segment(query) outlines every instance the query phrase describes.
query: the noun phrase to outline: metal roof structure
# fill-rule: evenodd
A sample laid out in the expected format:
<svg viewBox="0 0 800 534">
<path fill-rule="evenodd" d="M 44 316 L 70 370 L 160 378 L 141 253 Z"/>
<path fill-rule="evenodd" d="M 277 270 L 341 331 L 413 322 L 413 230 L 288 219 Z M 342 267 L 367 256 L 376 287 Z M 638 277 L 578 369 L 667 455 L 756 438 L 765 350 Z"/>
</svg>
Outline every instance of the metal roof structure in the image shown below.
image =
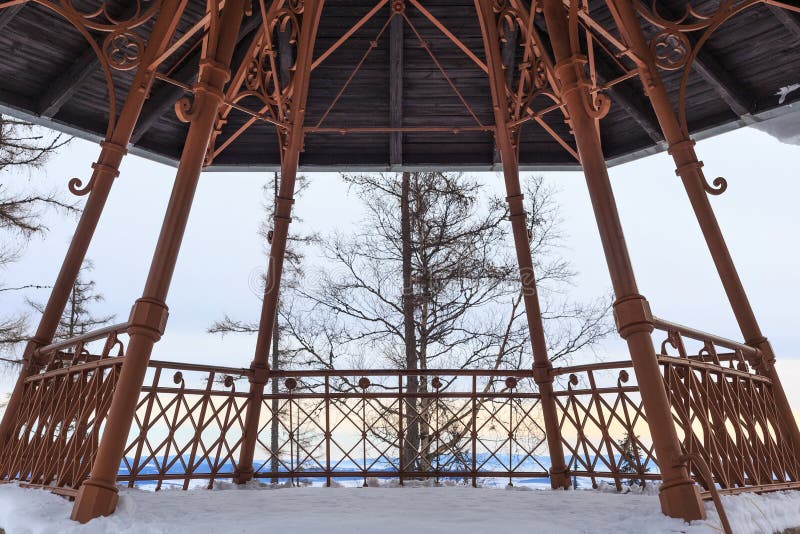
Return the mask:
<svg viewBox="0 0 800 534">
<path fill-rule="evenodd" d="M 500 169 L 494 149 L 492 107 L 480 28 L 474 4 L 468 0 L 409 1 L 402 17 L 389 24 L 392 3 L 366 0 L 329 0 L 325 5 L 315 46 L 315 65 L 310 79 L 305 144 L 299 165 L 305 170 Z M 111 86 L 117 109 L 124 101 L 134 74 L 106 67 L 86 38 L 91 38 L 102 48 L 106 34 L 98 31 L 83 36 L 68 20 L 34 1 L 13 5 L 0 12 L 0 93 L 0 110 L 95 141 L 104 138 L 108 127 Z M 707 37 L 684 78 L 682 70 L 664 72 L 665 86 L 676 97 L 685 82 L 685 108 L 688 130 L 696 139 L 780 114 L 783 106 L 800 98 L 800 90 L 779 101 L 778 91 L 800 81 L 800 16 L 767 2 L 758 3 L 731 17 Z M 641 90 L 633 62 L 619 51 L 614 22 L 604 1 L 590 0 L 581 23 L 592 40 L 592 80 L 613 103 L 601 121 L 603 151 L 610 165 L 664 149 L 663 136 Z M 158 66 L 158 76 L 130 142 L 133 153 L 174 165 L 178 161 L 188 126 L 175 117 L 174 104 L 195 83 L 204 33 L 198 24 L 207 9 L 203 0 L 191 0 L 177 27 L 182 40 Z M 279 140 L 273 124 L 253 118 L 263 107 L 257 98 L 245 98 L 228 115 L 215 144 L 209 170 L 271 170 L 280 168 Z M 564 117 L 545 94 L 528 103 L 529 116 L 518 127 L 520 169 L 578 169 L 575 147 Z M 84 15 L 102 5 L 112 19 L 123 19 L 132 10 L 142 12 L 149 2 L 140 0 L 134 10 L 123 0 L 62 2 Z M 527 61 L 518 30 L 507 38 L 503 53 L 507 76 L 516 84 Z M 252 59 L 247 54 L 260 25 L 261 16 L 257 9 L 242 25 L 232 68 Z M 287 81 L 295 52 L 290 28 L 274 38 L 274 57 Z M 658 0 L 654 14 L 679 21 L 686 9 L 682 0 Z M 694 14 L 712 13 L 719 1 L 690 1 Z M 549 47 L 547 31 L 540 22 L 536 29 L 544 47 Z M 153 22 L 149 19 L 136 29 L 145 41 Z M 644 17 L 643 24 L 648 37 L 660 31 Z M 689 45 L 703 37 L 697 32 L 688 35 Z M 251 121 L 245 132 L 237 131 Z"/>
</svg>

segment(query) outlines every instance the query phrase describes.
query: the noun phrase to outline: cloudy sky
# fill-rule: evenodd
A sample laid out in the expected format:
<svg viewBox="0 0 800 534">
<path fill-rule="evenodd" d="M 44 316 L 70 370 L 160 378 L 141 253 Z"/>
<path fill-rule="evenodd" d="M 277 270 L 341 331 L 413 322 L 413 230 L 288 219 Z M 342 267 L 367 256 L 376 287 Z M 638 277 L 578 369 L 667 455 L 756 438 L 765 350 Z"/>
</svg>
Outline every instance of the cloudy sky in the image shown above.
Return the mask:
<svg viewBox="0 0 800 534">
<path fill-rule="evenodd" d="M 800 411 L 800 334 L 797 305 L 800 300 L 798 233 L 800 229 L 800 147 L 781 143 L 765 133 L 746 128 L 697 143 L 708 177 L 724 176 L 730 184 L 727 193 L 711 199 L 764 333 L 773 341 L 793 406 Z M 204 333 L 209 324 L 226 312 L 244 319 L 257 319 L 260 303 L 251 289 L 254 273 L 265 264 L 265 254 L 257 233 L 262 201 L 261 188 L 272 176 L 261 173 L 208 173 L 202 176 L 169 297 L 170 317 L 166 337 L 155 347 L 154 358 L 245 367 L 251 361 L 255 339 L 246 337 L 227 337 L 223 340 Z M 650 300 L 655 315 L 734 339 L 741 339 L 691 209 L 668 156 L 660 154 L 612 168 L 611 177 L 641 292 Z M 133 156 L 127 156 L 88 254 L 95 266 L 93 277 L 107 300 L 98 307 L 98 313 L 109 312 L 124 320 L 134 299 L 140 295 L 173 180 L 174 169 Z M 610 284 L 583 177 L 577 172 L 549 172 L 542 175 L 557 188 L 567 247 L 565 252 L 579 273 L 574 295 L 590 297 L 609 292 Z M 334 173 L 308 174 L 310 186 L 294 208 L 306 229 L 346 232 L 360 218 L 359 205 Z M 45 238 L 31 241 L 22 260 L 2 274 L 7 284 L 53 283 L 76 220 L 53 214 L 47 218 L 51 230 Z M 9 188 L 36 188 L 65 194 L 69 177 L 87 177 L 100 148 L 78 139 L 33 175 L 0 177 Z M 608 359 L 625 357 L 623 344 L 613 337 L 603 344 L 600 356 Z M 485 172 L 476 176 L 501 195 L 501 176 Z M 4 298 L 3 308 L 24 307 L 24 301 Z M 0 378 L 0 392 L 9 391 L 11 376 Z M 47 296 L 44 292 L 31 296 L 44 302 Z"/>
</svg>

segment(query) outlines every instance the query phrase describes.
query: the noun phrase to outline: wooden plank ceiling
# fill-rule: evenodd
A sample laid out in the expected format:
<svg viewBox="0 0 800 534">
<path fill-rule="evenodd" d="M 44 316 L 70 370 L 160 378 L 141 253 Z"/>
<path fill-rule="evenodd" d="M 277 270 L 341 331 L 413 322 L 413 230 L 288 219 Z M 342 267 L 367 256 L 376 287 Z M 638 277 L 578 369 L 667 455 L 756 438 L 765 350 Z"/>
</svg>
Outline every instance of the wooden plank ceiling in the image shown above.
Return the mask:
<svg viewBox="0 0 800 534">
<path fill-rule="evenodd" d="M 313 71 L 306 124 L 323 128 L 392 127 L 448 127 L 450 131 L 360 134 L 325 131 L 308 133 L 301 163 L 304 170 L 497 169 L 490 131 L 455 132 L 451 129 L 493 124 L 487 75 L 419 10 L 409 6 L 406 11 L 410 24 L 399 17 L 377 38 L 389 15 L 388 5 Z M 108 88 L 100 64 L 84 37 L 60 16 L 34 2 L 13 5 L 0 11 L 0 104 L 2 111 L 94 140 L 104 137 L 109 117 Z M 778 114 L 800 96 L 800 90 L 789 94 L 781 105 L 776 94 L 780 88 L 800 82 L 800 19 L 797 14 L 767 4 L 754 7 L 733 18 L 713 34 L 693 64 L 687 89 L 687 113 L 690 130 L 697 136 L 709 135 Z M 637 79 L 630 79 L 610 87 L 611 110 L 601 122 L 603 149 L 612 165 L 663 149 L 660 131 Z M 143 110 L 132 141 L 132 152 L 172 164 L 179 158 L 187 127 L 176 119 L 173 106 L 185 90 L 157 80 Z M 278 141 L 272 125 L 258 121 L 215 158 L 210 170 L 278 169 L 279 165 Z M 532 121 L 523 126 L 520 138 L 520 166 L 525 169 L 576 168 L 576 159 L 541 126 Z M 421 4 L 455 34 L 472 54 L 483 62 L 481 33 L 472 0 L 420 0 Z M 326 0 L 314 55 L 319 56 L 376 4 L 368 0 Z M 199 34 L 188 41 L 161 69 L 177 82 L 192 85 L 200 56 Z M 630 67 L 596 46 L 596 70 L 599 84 L 619 78 Z M 244 22 L 236 61 L 240 61 L 260 22 L 258 12 Z M 177 30 L 184 32 L 203 16 L 205 0 L 192 0 Z M 544 116 L 551 131 L 572 145 L 569 129 L 558 112 Z M 131 72 L 114 71 L 114 88 L 119 109 L 132 79 Z M 591 0 L 591 17 L 613 31 L 613 22 L 602 0 Z M 249 116 L 234 109 L 222 133 L 223 140 L 248 120 Z M 678 16 L 684 3 L 678 0 L 657 1 L 662 16 Z M 510 70 L 521 60 L 521 48 L 505 45 L 502 56 Z M 377 44 L 332 107 L 332 103 L 373 41 Z M 680 72 L 664 72 L 665 84 L 675 94 L 680 82 Z M 127 1 L 107 1 L 110 10 L 125 14 Z M 714 0 L 692 1 L 694 7 L 714 4 Z M 438 60 L 448 77 L 443 76 L 431 54 Z M 545 40 L 546 28 L 538 28 Z"/>
</svg>

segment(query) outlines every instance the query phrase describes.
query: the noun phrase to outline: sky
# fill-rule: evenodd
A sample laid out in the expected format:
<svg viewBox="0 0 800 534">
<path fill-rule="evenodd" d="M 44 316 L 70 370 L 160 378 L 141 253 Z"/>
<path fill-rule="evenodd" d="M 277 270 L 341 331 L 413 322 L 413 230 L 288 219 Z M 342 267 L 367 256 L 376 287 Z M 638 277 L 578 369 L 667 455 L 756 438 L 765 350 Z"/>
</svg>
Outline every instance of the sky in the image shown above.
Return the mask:
<svg viewBox="0 0 800 534">
<path fill-rule="evenodd" d="M 728 179 L 728 191 L 711 200 L 761 327 L 773 344 L 793 407 L 800 411 L 800 333 L 796 308 L 800 298 L 798 231 L 800 227 L 800 146 L 785 144 L 758 130 L 744 128 L 699 142 L 696 148 L 710 182 L 717 175 Z M 224 314 L 255 321 L 261 307 L 252 283 L 266 262 L 265 246 L 256 233 L 263 214 L 261 186 L 272 181 L 271 173 L 204 173 L 201 179 L 168 300 L 170 316 L 165 337 L 155 346 L 154 359 L 247 367 L 252 357 L 255 337 L 228 336 L 223 339 L 206 333 L 207 327 Z M 659 154 L 611 168 L 610 175 L 639 287 L 658 317 L 731 338 L 742 340 L 673 163 L 666 154 Z M 174 168 L 129 154 L 123 164 L 88 254 L 95 266 L 92 276 L 106 300 L 96 308 L 97 314 L 114 313 L 121 322 L 142 290 L 174 177 Z M 566 239 L 564 253 L 578 272 L 573 296 L 591 298 L 609 292 L 611 286 L 583 176 L 578 172 L 535 172 L 556 188 Z M 295 205 L 299 231 L 348 232 L 361 216 L 361 206 L 335 173 L 309 173 L 309 187 Z M 77 221 L 59 214 L 47 214 L 48 234 L 29 243 L 23 258 L 1 274 L 7 285 L 53 282 Z M 54 191 L 68 198 L 67 183 L 72 176 L 87 179 L 100 148 L 95 144 L 76 139 L 41 170 L 29 175 L 0 176 L 0 181 L 9 188 Z M 626 359 L 625 345 L 613 335 L 599 349 L 598 356 L 607 359 Z M 497 173 L 472 173 L 492 191 L 502 196 L 502 179 Z M 25 307 L 22 298 L 4 297 L 3 308 Z M 0 392 L 9 392 L 13 378 L 0 375 Z M 28 296 L 43 303 L 48 295 L 43 291 Z"/>
</svg>

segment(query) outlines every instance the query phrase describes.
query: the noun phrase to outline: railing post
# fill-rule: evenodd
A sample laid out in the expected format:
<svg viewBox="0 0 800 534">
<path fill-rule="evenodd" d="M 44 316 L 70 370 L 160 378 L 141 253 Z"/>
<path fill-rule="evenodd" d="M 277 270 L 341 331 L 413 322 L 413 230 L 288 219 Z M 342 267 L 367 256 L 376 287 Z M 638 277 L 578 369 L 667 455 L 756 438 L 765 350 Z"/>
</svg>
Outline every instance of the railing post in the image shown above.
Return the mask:
<svg viewBox="0 0 800 534">
<path fill-rule="evenodd" d="M 124 105 L 109 137 L 100 143 L 101 151 L 97 161 L 92 164 L 92 176 L 84 186 L 78 178 L 69 181 L 69 190 L 77 195 L 89 194 L 87 200 L 47 302 L 35 334 L 28 342 L 23 354 L 23 365 L 0 424 L 0 448 L 4 445 L 12 429 L 21 400 L 25 379 L 39 371 L 37 351 L 52 341 L 87 252 L 115 179 L 119 174 L 119 168 L 142 108 L 154 79 L 155 67 L 151 65 L 153 59 L 162 53 L 172 35 L 186 1 L 170 0 L 162 6 Z"/>
<path fill-rule="evenodd" d="M 543 0 L 543 11 L 556 62 L 555 71 L 561 96 L 568 112 L 591 199 L 616 297 L 614 312 L 618 331 L 628 344 L 657 456 L 663 482 L 659 493 L 663 512 L 668 515 L 689 520 L 704 518 L 704 512 L 698 489 L 689 475 L 686 463 L 682 458 L 681 444 L 672 420 L 671 410 L 652 340 L 653 321 L 647 300 L 639 293 L 626 245 L 602 150 L 596 117 L 590 115 L 588 107 L 592 101 L 590 84 L 585 80 L 584 68 L 585 58 L 572 48 L 567 14 L 562 0 Z"/>
<path fill-rule="evenodd" d="M 194 92 L 194 102 L 185 117 L 191 121 L 172 192 L 142 297 L 136 301 L 131 312 L 128 331 L 130 339 L 126 356 L 112 400 L 105 429 L 89 479 L 84 482 L 77 495 L 72 515 L 73 519 L 82 522 L 113 512 L 118 498 L 116 478 L 153 346 L 163 333 L 168 314 L 165 302 L 189 214 L 217 113 L 224 97 L 222 90 L 230 75 L 229 66 L 244 11 L 244 0 L 227 0 L 218 21 L 211 25 Z M 212 9 L 216 9 L 216 2 L 211 2 Z"/>
<path fill-rule="evenodd" d="M 314 47 L 321 12 L 324 0 L 306 0 L 303 9 L 297 48 L 297 55 L 290 112 L 281 168 L 280 187 L 276 200 L 273 235 L 270 251 L 267 276 L 254 357 L 251 366 L 254 378 L 251 382 L 250 401 L 246 417 L 243 441 L 234 481 L 240 485 L 253 478 L 253 463 L 264 385 L 269 368 L 270 346 L 277 313 L 277 304 L 291 213 L 297 170 L 304 141 L 303 128 Z"/>
<path fill-rule="evenodd" d="M 511 135 L 505 79 L 501 54 L 499 37 L 491 0 L 475 0 L 482 31 L 493 104 L 495 123 L 495 139 L 502 163 L 511 223 L 520 273 L 523 296 L 534 359 L 533 372 L 540 394 L 547 442 L 551 460 L 550 479 L 553 488 L 570 489 L 570 478 L 564 457 L 557 408 L 552 386 L 552 364 L 548 357 L 534 270 L 522 193 L 519 177 L 518 159 Z"/>
<path fill-rule="evenodd" d="M 619 28 L 627 44 L 636 56 L 639 75 L 669 147 L 668 151 L 676 165 L 676 173 L 681 179 L 704 237 L 735 317 L 746 343 L 761 351 L 761 359 L 756 370 L 772 380 L 775 397 L 786 428 L 791 434 L 796 450 L 800 451 L 800 432 L 779 377 L 774 367 L 775 355 L 770 343 L 762 333 L 709 200 L 707 194 L 721 194 L 727 186 L 726 181 L 714 182 L 718 189 L 709 186 L 694 148 L 694 142 L 679 122 L 662 81 L 651 49 L 646 40 L 630 0 L 607 0 Z"/>
</svg>

